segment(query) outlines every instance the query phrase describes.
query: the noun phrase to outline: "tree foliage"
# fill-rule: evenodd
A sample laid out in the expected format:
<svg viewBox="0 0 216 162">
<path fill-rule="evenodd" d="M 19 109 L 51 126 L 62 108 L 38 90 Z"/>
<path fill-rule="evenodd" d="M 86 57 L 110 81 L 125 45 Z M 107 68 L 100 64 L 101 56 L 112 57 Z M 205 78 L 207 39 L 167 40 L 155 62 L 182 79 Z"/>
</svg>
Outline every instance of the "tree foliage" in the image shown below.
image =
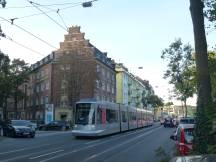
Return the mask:
<svg viewBox="0 0 216 162">
<path fill-rule="evenodd" d="M 214 0 L 204 0 L 205 7 L 204 10 L 204 14 L 207 19 L 212 23 L 213 23 L 214 27 L 216 27 L 216 22 L 215 24 L 216 18 L 216 1 Z"/>
<path fill-rule="evenodd" d="M 177 39 L 176 41 L 172 43 L 169 47 L 162 51 L 162 55 L 161 58 L 167 60 L 168 62 L 167 69 L 165 73 L 164 72 L 164 77 L 165 79 L 169 79 L 169 84 L 172 84 L 174 87 L 173 91 L 175 95 L 176 99 L 183 101 L 185 106 L 186 112 L 185 116 L 187 116 L 187 100 L 190 96 L 191 98 L 195 92 L 195 88 L 193 82 L 193 78 L 191 74 L 190 68 L 193 64 L 192 53 L 192 48 L 189 44 L 185 45 L 183 45 L 181 39 Z"/>
<path fill-rule="evenodd" d="M 148 99 L 148 103 L 152 105 L 154 108 L 159 107 L 164 105 L 163 100 L 163 99 L 154 94 L 153 94 L 151 95 L 150 95 Z"/>
<path fill-rule="evenodd" d="M 12 87 L 11 92 L 14 100 L 15 118 L 17 118 L 17 111 L 18 101 L 23 98 L 25 94 L 24 93 L 19 87 L 20 86 L 28 81 L 28 77 L 30 70 L 28 64 L 23 60 L 18 59 L 14 59 L 11 64 L 10 69 L 10 80 Z"/>
<path fill-rule="evenodd" d="M 18 59 L 15 59 L 11 62 L 8 56 L 0 52 L 0 107 L 3 107 L 3 113 L 4 119 L 7 119 L 7 102 L 8 98 L 13 98 L 15 102 L 14 107 L 16 113 L 17 107 L 17 103 L 20 98 L 24 95 L 20 89 L 19 90 L 19 86 L 26 82 L 28 77 L 29 69 L 28 65 L 22 60 Z"/>
<path fill-rule="evenodd" d="M 3 109 L 3 117 L 6 118 L 6 104 L 7 99 L 10 95 L 10 84 L 9 80 L 10 64 L 10 60 L 8 56 L 4 54 L 0 51 L 0 107 L 4 108 Z"/>
</svg>

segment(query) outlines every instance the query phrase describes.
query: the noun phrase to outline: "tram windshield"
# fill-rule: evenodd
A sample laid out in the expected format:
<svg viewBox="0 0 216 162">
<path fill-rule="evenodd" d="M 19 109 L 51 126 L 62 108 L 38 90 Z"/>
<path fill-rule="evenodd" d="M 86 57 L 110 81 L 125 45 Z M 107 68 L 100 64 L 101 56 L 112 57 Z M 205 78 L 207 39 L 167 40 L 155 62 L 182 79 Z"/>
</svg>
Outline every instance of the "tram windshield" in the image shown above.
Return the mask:
<svg viewBox="0 0 216 162">
<path fill-rule="evenodd" d="M 87 103 L 80 103 L 82 104 L 77 104 L 76 107 L 76 113 L 75 120 L 75 124 L 84 124 L 82 125 L 88 124 L 89 120 L 89 114 L 91 106 L 91 104 Z"/>
</svg>

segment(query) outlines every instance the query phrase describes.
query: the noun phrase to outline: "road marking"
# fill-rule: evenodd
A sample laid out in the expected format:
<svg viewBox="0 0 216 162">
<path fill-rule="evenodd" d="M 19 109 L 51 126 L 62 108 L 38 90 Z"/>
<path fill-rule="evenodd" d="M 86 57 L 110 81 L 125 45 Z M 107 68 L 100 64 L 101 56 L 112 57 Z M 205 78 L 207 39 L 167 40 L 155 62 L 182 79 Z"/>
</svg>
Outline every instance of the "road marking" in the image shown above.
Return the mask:
<svg viewBox="0 0 216 162">
<path fill-rule="evenodd" d="M 92 141 L 85 143 L 86 145 L 99 142 L 102 140 L 94 140 L 96 141 Z"/>
<path fill-rule="evenodd" d="M 78 152 L 79 151 L 85 150 L 99 145 L 110 142 L 112 140 L 113 141 L 120 138 L 125 136 L 128 135 L 132 134 L 131 132 L 130 134 L 126 134 L 122 136 L 120 136 L 116 138 L 111 139 L 111 140 L 107 140 L 102 142 L 87 146 L 88 147 L 85 147 L 75 150 L 68 152 L 62 153 L 61 155 L 57 155 L 47 159 L 45 159 L 39 162 L 45 162 L 58 158 L 63 157 L 63 156 Z M 157 127 L 153 129 L 143 133 L 146 133 L 141 135 L 134 137 L 136 138 L 132 138 L 131 140 L 128 140 L 122 144 L 120 144 L 121 146 L 130 142 L 145 135 L 147 135 L 160 128 L 162 127 Z M 113 146 L 115 147 L 119 146 L 118 144 L 117 146 Z M 140 131 L 136 133 L 142 132 Z M 94 155 L 97 156 L 99 155 Z"/>
<path fill-rule="evenodd" d="M 89 157 L 82 161 L 82 162 L 86 162 L 103 154 L 113 150 L 120 147 L 133 141 L 140 138 L 141 137 L 143 137 L 161 128 L 159 127 L 157 128 L 156 128 L 147 132 L 144 133 L 146 134 L 142 134 L 133 138 L 122 143 L 112 147 L 101 152 L 97 154 L 95 154 Z"/>
<path fill-rule="evenodd" d="M 50 160 L 58 158 L 69 154 L 77 152 L 83 150 L 93 147 L 99 144 L 93 144 L 95 145 L 90 145 L 86 147 L 79 149 L 64 153 L 63 153 L 59 155 L 54 156 L 50 158 L 42 160 L 43 161 L 39 161 L 39 162 L 43 162 L 50 161 Z"/>
<path fill-rule="evenodd" d="M 60 152 L 65 151 L 63 150 L 59 150 L 52 152 L 40 155 L 34 157 L 28 158 L 32 160 L 35 159 L 49 155 Z"/>
<path fill-rule="evenodd" d="M 0 153 L 0 155 L 2 155 L 16 152 L 24 151 L 25 150 L 39 148 L 45 146 L 52 145 L 50 144 L 46 144 L 42 145 L 33 147 L 23 148 L 15 150 L 13 150 L 5 152 Z"/>
<path fill-rule="evenodd" d="M 54 148 L 54 149 L 53 148 L 49 150 L 45 150 L 37 152 L 32 153 L 25 155 L 17 156 L 12 158 L 6 159 L 5 159 L 1 161 L 0 162 L 5 162 L 12 161 L 22 158 L 27 158 L 27 157 L 36 155 L 42 153 L 44 153 L 55 149 L 59 149 L 62 147 L 58 148 Z"/>
</svg>

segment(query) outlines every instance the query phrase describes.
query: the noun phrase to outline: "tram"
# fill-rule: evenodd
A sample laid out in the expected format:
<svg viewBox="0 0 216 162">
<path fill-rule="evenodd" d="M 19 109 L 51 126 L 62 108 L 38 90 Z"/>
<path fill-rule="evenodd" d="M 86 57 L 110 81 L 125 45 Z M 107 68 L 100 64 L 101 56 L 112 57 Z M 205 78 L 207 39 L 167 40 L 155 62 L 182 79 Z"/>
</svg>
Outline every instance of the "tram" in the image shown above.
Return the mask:
<svg viewBox="0 0 216 162">
<path fill-rule="evenodd" d="M 151 111 L 146 110 L 114 103 L 110 102 L 100 101 L 81 101 L 76 103 L 75 118 L 75 125 L 73 131 L 72 129 L 72 134 L 75 136 L 84 136 L 95 137 L 102 136 L 110 134 L 118 133 L 130 130 L 139 128 L 153 125 L 153 112 Z"/>
</svg>

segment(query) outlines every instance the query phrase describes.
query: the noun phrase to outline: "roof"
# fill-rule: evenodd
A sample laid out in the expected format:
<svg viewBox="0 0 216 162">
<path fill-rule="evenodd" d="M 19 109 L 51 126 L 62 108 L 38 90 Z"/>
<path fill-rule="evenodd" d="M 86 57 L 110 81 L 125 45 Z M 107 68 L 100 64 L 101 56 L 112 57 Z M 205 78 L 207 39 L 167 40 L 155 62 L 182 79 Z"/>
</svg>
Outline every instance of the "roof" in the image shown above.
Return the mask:
<svg viewBox="0 0 216 162">
<path fill-rule="evenodd" d="M 194 128 L 195 124 L 181 124 L 178 126 L 184 129 L 189 129 Z"/>
</svg>

